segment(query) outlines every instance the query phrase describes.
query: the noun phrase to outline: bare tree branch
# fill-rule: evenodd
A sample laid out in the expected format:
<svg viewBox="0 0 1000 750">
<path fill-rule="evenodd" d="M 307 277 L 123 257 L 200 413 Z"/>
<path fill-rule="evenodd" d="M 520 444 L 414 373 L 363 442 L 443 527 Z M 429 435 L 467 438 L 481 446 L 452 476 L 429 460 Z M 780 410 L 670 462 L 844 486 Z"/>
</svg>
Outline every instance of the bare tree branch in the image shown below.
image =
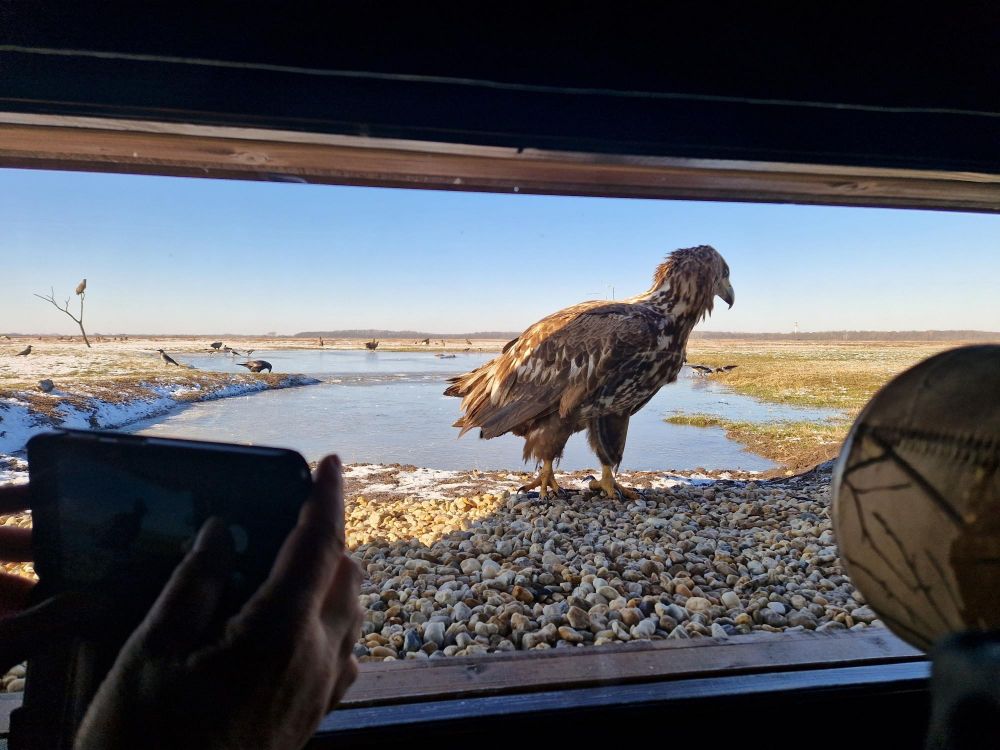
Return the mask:
<svg viewBox="0 0 1000 750">
<path fill-rule="evenodd" d="M 83 319 L 85 292 L 79 293 L 80 301 L 80 310 L 79 317 L 73 315 L 69 310 L 70 298 L 67 298 L 63 306 L 61 306 L 56 302 L 54 294 L 54 288 L 50 288 L 50 295 L 47 296 L 38 294 L 32 295 L 48 302 L 71 318 L 79 327 L 85 343 L 90 349 L 91 345 L 84 328 Z"/>
</svg>

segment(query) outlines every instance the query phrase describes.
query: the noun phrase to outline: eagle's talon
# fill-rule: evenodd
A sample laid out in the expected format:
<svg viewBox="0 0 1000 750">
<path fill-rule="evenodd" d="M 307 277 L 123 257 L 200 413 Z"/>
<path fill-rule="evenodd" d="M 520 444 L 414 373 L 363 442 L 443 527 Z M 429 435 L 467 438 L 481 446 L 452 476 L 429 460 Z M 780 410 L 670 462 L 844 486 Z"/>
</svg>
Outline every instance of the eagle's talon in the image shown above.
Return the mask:
<svg viewBox="0 0 1000 750">
<path fill-rule="evenodd" d="M 609 499 L 614 498 L 621 500 L 627 499 L 632 500 L 640 499 L 640 495 L 634 490 L 619 484 L 615 479 L 611 471 L 610 467 L 604 467 L 601 480 L 592 479 L 589 484 L 590 490 L 594 492 L 603 492 Z"/>
<path fill-rule="evenodd" d="M 544 462 L 536 477 L 529 483 L 519 488 L 518 492 L 525 492 L 537 487 L 539 490 L 538 495 L 540 499 L 546 499 L 549 495 L 550 488 L 557 496 L 562 490 L 556 482 L 551 460 Z"/>
</svg>

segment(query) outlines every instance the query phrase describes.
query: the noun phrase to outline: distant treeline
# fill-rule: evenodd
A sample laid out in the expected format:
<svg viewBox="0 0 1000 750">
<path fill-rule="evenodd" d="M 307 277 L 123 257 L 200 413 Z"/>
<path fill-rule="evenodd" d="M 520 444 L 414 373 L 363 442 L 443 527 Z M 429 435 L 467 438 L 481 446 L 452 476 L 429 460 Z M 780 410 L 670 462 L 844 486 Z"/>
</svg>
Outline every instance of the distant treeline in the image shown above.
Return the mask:
<svg viewBox="0 0 1000 750">
<path fill-rule="evenodd" d="M 970 330 L 882 331 L 831 331 L 784 333 L 760 333 L 696 331 L 691 334 L 691 339 L 725 339 L 773 341 L 777 340 L 800 341 L 985 341 L 1000 341 L 1000 332 L 994 332 Z"/>
<path fill-rule="evenodd" d="M 350 338 L 421 339 L 425 338 L 440 339 L 475 339 L 511 339 L 519 336 L 520 332 L 487 331 L 482 332 L 442 334 L 408 330 L 360 329 L 348 329 L 346 330 L 303 332 L 294 334 L 293 338 Z"/>
<path fill-rule="evenodd" d="M 691 339 L 725 339 L 757 341 L 967 341 L 1000 342 L 1000 332 L 969 330 L 889 331 L 830 331 L 787 333 L 758 333 L 701 331 L 695 330 L 691 335 Z M 291 338 L 335 338 L 434 339 L 497 339 L 508 340 L 519 336 L 520 332 L 489 331 L 444 334 L 405 330 L 400 331 L 380 329 L 347 329 L 347 330 L 304 332 L 293 334 Z M 113 337 L 117 336 L 179 338 L 243 338 L 259 336 L 287 338 L 283 335 L 234 333 L 224 334 L 177 334 L 95 333 L 94 336 Z M 79 336 L 51 333 L 47 334 L 8 332 L 0 331 L 0 335 L 15 337 L 44 336 L 74 338 Z"/>
</svg>

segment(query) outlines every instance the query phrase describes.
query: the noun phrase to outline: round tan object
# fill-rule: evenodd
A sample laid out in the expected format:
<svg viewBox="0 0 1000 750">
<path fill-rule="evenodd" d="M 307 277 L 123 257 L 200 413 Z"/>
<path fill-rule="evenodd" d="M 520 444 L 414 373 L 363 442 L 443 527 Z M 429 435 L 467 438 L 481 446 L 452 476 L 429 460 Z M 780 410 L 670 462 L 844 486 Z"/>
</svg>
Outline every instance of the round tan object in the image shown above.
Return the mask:
<svg viewBox="0 0 1000 750">
<path fill-rule="evenodd" d="M 960 348 L 937 354 L 896 377 L 875 395 L 853 425 L 834 469 L 832 515 L 841 556 L 852 580 L 885 624 L 900 637 L 925 650 L 939 637 L 956 630 L 1000 628 L 1000 360 L 1000 345 L 981 345 Z"/>
</svg>

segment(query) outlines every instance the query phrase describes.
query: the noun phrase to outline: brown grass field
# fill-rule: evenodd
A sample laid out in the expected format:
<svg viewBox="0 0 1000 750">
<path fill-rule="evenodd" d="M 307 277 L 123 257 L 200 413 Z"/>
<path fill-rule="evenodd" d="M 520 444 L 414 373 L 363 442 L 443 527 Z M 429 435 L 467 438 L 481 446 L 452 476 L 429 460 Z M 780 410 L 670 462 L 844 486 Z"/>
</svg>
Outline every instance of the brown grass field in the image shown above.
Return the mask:
<svg viewBox="0 0 1000 750">
<path fill-rule="evenodd" d="M 728 436 L 746 445 L 750 450 L 782 464 L 784 468 L 776 473 L 792 474 L 836 456 L 853 420 L 878 389 L 902 371 L 935 354 L 965 344 L 960 341 L 935 343 L 882 341 L 830 343 L 821 342 L 694 340 L 689 343 L 687 358 L 689 363 L 718 367 L 735 364 L 737 369 L 707 376 L 742 394 L 775 403 L 839 409 L 843 417 L 824 422 L 787 422 L 760 424 L 727 420 L 705 415 L 679 415 L 666 420 L 673 423 L 725 428 Z"/>
</svg>

